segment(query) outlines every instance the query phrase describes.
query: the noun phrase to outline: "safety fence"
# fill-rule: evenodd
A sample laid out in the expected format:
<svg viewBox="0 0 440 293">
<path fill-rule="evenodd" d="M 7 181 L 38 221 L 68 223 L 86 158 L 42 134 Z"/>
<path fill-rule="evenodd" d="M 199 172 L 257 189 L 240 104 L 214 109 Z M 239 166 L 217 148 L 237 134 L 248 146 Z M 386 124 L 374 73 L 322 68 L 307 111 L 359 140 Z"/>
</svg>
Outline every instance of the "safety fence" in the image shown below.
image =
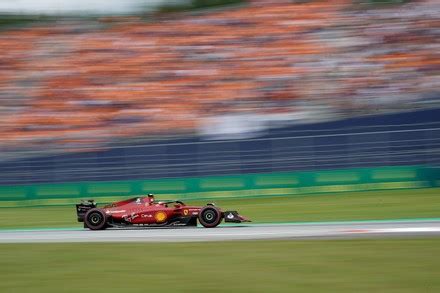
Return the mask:
<svg viewBox="0 0 440 293">
<path fill-rule="evenodd" d="M 199 137 L 189 137 L 171 140 L 128 142 L 110 146 L 100 151 L 87 150 L 79 153 L 70 153 L 55 146 L 47 147 L 48 151 L 59 152 L 50 154 L 40 153 L 33 150 L 16 152 L 15 155 L 23 157 L 0 160 L 0 185 L 10 185 L 52 183 L 104 181 L 124 181 L 149 179 L 186 178 L 256 173 L 301 172 L 357 168 L 374 168 L 388 166 L 440 165 L 440 109 L 420 111 L 349 119 L 338 121 L 293 126 L 273 129 L 254 137 L 224 140 L 206 140 Z M 0 159 L 5 156 L 0 148 Z"/>
<path fill-rule="evenodd" d="M 152 144 L 126 147 L 122 149 L 114 148 L 107 152 L 97 153 L 83 153 L 71 155 L 46 157 L 10 162 L 1 162 L 0 167 L 0 185 L 94 181 L 102 181 L 175 178 L 277 172 L 330 170 L 363 167 L 368 168 L 386 166 L 440 164 L 440 122 L 407 126 L 401 125 L 379 129 L 370 127 L 366 129 L 347 130 L 305 134 L 289 133 L 275 137 L 271 137 L 226 141 L 207 141 Z"/>
<path fill-rule="evenodd" d="M 440 187 L 440 168 L 421 166 L 403 166 L 401 167 L 358 168 L 338 170 L 311 172 L 280 172 L 198 177 L 173 179 L 142 180 L 49 184 L 44 184 L 0 186 L 0 207 L 51 205 L 71 204 L 85 198 L 94 198 L 99 202 L 109 202 L 121 198 L 151 193 L 155 193 L 159 199 L 179 199 L 183 200 L 197 199 L 237 198 L 268 196 L 291 196 L 326 193 L 417 188 Z"/>
</svg>

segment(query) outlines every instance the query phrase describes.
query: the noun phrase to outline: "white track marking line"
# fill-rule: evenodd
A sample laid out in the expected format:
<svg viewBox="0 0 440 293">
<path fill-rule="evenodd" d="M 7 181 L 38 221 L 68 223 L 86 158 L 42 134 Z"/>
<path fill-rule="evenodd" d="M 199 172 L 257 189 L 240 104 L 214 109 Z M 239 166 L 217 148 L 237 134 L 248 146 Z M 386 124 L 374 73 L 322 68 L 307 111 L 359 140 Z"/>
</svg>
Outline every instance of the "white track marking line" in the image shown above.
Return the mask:
<svg viewBox="0 0 440 293">
<path fill-rule="evenodd" d="M 342 232 L 349 233 L 405 233 L 426 232 L 440 232 L 440 227 L 402 227 L 400 228 L 389 228 L 369 229 L 357 229 L 345 230 Z"/>
<path fill-rule="evenodd" d="M 373 229 L 372 231 L 376 232 L 393 233 L 404 233 L 423 232 L 440 232 L 440 227 L 404 227 L 400 228 L 391 228 Z"/>
</svg>

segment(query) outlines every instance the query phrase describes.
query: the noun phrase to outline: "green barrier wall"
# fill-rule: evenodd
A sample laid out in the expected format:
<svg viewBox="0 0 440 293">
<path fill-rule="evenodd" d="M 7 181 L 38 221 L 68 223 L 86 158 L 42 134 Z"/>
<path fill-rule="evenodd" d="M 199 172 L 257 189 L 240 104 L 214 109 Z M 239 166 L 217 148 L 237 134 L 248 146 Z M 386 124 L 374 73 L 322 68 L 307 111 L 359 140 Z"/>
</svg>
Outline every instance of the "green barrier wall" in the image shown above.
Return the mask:
<svg viewBox="0 0 440 293">
<path fill-rule="evenodd" d="M 332 171 L 308 172 L 287 172 L 250 174 L 230 176 L 218 176 L 194 178 L 151 180 L 70 183 L 60 184 L 44 184 L 13 186 L 0 186 L 0 207 L 71 204 L 77 202 L 82 198 L 94 198 L 99 202 L 108 202 L 130 196 L 152 193 L 156 194 L 159 199 L 207 199 L 237 197 L 256 197 L 260 196 L 297 195 L 338 192 L 436 187 L 440 186 L 440 168 L 416 166 L 364 168 Z"/>
</svg>

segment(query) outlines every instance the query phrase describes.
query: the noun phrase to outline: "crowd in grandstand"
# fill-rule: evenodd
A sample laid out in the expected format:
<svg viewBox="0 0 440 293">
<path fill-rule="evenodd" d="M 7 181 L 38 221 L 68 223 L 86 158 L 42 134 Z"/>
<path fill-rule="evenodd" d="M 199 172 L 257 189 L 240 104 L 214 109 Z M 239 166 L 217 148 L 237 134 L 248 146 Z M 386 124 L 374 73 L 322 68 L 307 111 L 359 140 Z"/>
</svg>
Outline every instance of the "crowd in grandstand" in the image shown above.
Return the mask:
<svg viewBox="0 0 440 293">
<path fill-rule="evenodd" d="M 375 9 L 359 8 L 350 1 L 313 1 L 306 3 L 293 3 L 289 1 L 251 1 L 246 5 L 223 10 L 159 15 L 151 22 L 135 18 L 106 22 L 62 21 L 4 31 L 0 35 L 0 150 L 4 153 L 16 149 L 31 150 L 53 148 L 68 148 L 76 150 L 134 137 L 156 137 L 160 135 L 197 133 L 201 128 L 208 129 L 211 118 L 235 115 L 250 115 L 269 121 L 279 116 L 287 121 L 297 114 L 321 115 L 309 109 L 317 109 L 340 116 L 414 107 L 428 97 L 435 97 L 440 91 L 440 33 L 439 4 L 436 0 L 417 1 L 398 6 Z"/>
</svg>

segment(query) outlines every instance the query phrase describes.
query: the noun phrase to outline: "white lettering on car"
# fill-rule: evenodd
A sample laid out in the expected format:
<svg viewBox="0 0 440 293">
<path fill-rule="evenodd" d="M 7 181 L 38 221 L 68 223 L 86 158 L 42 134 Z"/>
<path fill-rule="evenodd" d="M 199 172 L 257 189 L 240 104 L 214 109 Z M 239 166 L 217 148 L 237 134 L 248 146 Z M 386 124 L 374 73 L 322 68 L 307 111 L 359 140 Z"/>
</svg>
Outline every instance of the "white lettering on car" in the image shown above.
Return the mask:
<svg viewBox="0 0 440 293">
<path fill-rule="evenodd" d="M 117 210 L 111 211 L 113 210 L 107 210 L 106 212 L 107 214 L 122 213 L 127 211 L 124 210 Z"/>
</svg>

